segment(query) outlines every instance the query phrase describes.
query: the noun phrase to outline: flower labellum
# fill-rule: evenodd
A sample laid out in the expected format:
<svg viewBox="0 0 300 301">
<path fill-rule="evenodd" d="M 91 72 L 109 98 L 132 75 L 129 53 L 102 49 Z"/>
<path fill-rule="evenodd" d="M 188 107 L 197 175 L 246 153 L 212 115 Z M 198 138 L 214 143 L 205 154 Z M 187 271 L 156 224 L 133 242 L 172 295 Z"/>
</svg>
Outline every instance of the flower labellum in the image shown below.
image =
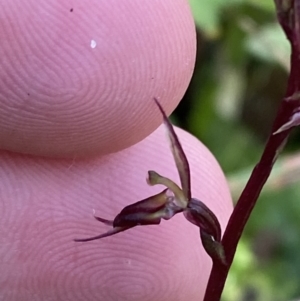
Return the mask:
<svg viewBox="0 0 300 301">
<path fill-rule="evenodd" d="M 163 185 L 167 188 L 159 193 L 125 207 L 121 211 L 113 220 L 108 220 L 95 216 L 95 219 L 113 228 L 105 233 L 93 237 L 80 239 L 75 239 L 76 242 L 84 242 L 104 238 L 140 225 L 156 225 L 160 223 L 162 219 L 168 220 L 178 213 L 182 212 L 188 221 L 200 228 L 200 237 L 204 248 L 213 261 L 226 265 L 226 259 L 221 241 L 221 228 L 218 219 L 210 209 L 201 201 L 191 197 L 190 170 L 187 159 L 173 127 L 157 99 L 154 100 L 163 117 L 164 124 L 167 130 L 170 146 L 180 178 L 181 189 L 176 183 L 154 171 L 148 171 L 148 176 L 147 183 L 152 186 L 155 185 Z"/>
</svg>

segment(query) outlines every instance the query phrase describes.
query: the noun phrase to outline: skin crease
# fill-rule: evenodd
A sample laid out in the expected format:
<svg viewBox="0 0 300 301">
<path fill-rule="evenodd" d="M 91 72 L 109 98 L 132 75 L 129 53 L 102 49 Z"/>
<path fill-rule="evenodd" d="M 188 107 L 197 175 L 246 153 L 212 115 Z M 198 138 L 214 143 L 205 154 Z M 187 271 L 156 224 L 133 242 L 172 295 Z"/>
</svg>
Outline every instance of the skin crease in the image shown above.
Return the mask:
<svg viewBox="0 0 300 301">
<path fill-rule="evenodd" d="M 192 72 L 195 52 L 193 23 L 185 0 L 120 1 L 72 1 L 72 6 L 66 1 L 0 1 L 1 75 L 0 87 L 0 164 L 0 299 L 19 301 L 61 300 L 84 301 L 141 301 L 165 301 L 202 300 L 212 262 L 202 248 L 198 229 L 179 215 L 156 226 L 138 227 L 102 240 L 86 243 L 75 243 L 72 239 L 92 236 L 107 231 L 107 227 L 92 218 L 93 208 L 100 217 L 111 219 L 125 206 L 161 191 L 164 187 L 151 187 L 146 184 L 146 173 L 151 169 L 180 183 L 163 125 L 151 133 L 163 120 L 152 99 L 155 95 L 169 114 L 175 107 L 185 90 Z M 176 129 L 190 163 L 192 178 L 192 194 L 214 211 L 224 229 L 232 208 L 231 198 L 225 178 L 214 157 L 197 139 L 181 130 Z M 134 146 L 113 154 L 101 155 L 127 147 L 138 141 Z M 95 16 L 95 11 L 101 12 L 102 23 Z M 97 43 L 96 49 L 89 46 L 93 38 Z M 104 53 L 100 46 L 107 41 Z M 132 65 L 132 55 L 137 59 L 136 64 Z M 106 64 L 104 70 L 99 62 Z M 132 40 L 142 44 L 141 48 Z M 101 24 L 106 24 L 100 31 Z"/>
</svg>

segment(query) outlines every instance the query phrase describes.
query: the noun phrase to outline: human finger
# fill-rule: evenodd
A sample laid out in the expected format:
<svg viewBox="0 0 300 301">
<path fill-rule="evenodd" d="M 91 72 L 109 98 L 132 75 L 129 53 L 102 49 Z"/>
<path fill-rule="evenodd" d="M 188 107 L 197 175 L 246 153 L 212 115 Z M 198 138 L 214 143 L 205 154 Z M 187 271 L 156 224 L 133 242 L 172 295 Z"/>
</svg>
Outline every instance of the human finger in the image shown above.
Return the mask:
<svg viewBox="0 0 300 301">
<path fill-rule="evenodd" d="M 121 152 L 97 159 L 65 160 L 50 160 L 6 153 L 2 153 L 0 160 L 1 168 L 0 172 L 1 210 L 0 226 L 1 236 L 0 250 L 1 266 L 0 282 L 6 285 L 1 289 L 4 300 L 85 300 L 114 300 L 149 301 L 156 300 L 167 301 L 200 300 L 203 296 L 212 262 L 201 246 L 199 229 L 190 223 L 180 214 L 156 226 L 137 227 L 111 237 L 96 241 L 84 243 L 73 242 L 74 238 L 91 236 L 107 231 L 107 227 L 94 219 L 92 210 L 96 209 L 96 214 L 104 218 L 111 219 L 125 206 L 161 191 L 161 187 L 151 187 L 146 184 L 145 178 L 148 170 L 153 169 L 179 183 L 179 179 L 167 141 L 164 130 L 161 126 L 157 131 L 136 145 Z M 229 191 L 224 175 L 211 153 L 195 138 L 183 131 L 176 129 L 189 161 L 191 170 L 193 196 L 201 200 L 214 211 L 224 228 L 232 208 Z"/>
<path fill-rule="evenodd" d="M 0 57 L 0 148 L 16 152 L 53 157 L 72 157 L 108 154 L 133 145 L 147 136 L 160 125 L 160 116 L 153 108 L 153 96 L 159 99 L 168 114 L 174 109 L 183 95 L 190 80 L 194 66 L 195 54 L 195 28 L 187 0 L 129 0 L 125 1 L 89 0 L 83 2 L 79 0 L 70 1 L 44 0 L 33 0 L 25 1 L 0 1 L 1 36 Z"/>
</svg>

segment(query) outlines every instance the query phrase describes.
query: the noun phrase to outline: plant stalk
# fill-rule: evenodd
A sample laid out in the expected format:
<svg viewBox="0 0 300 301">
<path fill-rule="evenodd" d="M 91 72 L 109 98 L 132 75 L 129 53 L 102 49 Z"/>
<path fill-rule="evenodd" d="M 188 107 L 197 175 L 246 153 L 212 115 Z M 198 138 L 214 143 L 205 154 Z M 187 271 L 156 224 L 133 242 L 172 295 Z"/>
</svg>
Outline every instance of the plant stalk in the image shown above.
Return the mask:
<svg viewBox="0 0 300 301">
<path fill-rule="evenodd" d="M 220 300 L 227 276 L 235 254 L 238 243 L 245 226 L 256 203 L 261 191 L 271 172 L 274 164 L 279 154 L 286 142 L 293 126 L 297 125 L 298 123 L 277 134 L 274 134 L 277 130 L 290 121 L 294 114 L 300 111 L 300 21 L 300 0 L 275 0 L 277 11 L 278 20 L 291 44 L 291 67 L 286 94 L 282 101 L 260 160 L 253 170 L 251 175 L 236 205 L 230 218 L 222 239 L 227 265 L 222 265 L 217 262 L 214 262 L 206 290 L 204 301 L 216 301 Z"/>
</svg>

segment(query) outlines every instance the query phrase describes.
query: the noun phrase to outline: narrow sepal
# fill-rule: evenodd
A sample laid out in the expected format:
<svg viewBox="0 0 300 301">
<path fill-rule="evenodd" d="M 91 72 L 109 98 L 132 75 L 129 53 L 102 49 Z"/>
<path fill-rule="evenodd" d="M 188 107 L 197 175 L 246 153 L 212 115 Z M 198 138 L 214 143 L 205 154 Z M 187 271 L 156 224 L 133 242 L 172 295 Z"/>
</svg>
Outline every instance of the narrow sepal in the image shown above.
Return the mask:
<svg viewBox="0 0 300 301">
<path fill-rule="evenodd" d="M 226 260 L 224 249 L 222 244 L 218 241 L 214 240 L 214 238 L 203 230 L 200 229 L 200 235 L 202 243 L 203 246 L 208 255 L 210 256 L 213 261 L 223 265 L 227 265 Z"/>
<path fill-rule="evenodd" d="M 75 242 L 85 242 L 99 239 L 111 236 L 118 233 L 129 229 L 131 227 L 115 227 L 117 228 L 113 228 L 107 232 L 96 236 L 87 238 L 79 239 L 74 239 Z"/>
<path fill-rule="evenodd" d="M 107 220 L 100 217 L 94 215 L 94 218 L 102 223 L 103 223 L 109 226 L 113 226 L 113 221 L 111 220 Z"/>
<path fill-rule="evenodd" d="M 164 111 L 162 107 L 156 98 L 153 98 L 163 116 L 163 120 L 166 127 L 171 146 L 171 150 L 174 158 L 179 175 L 182 188 L 184 195 L 188 201 L 191 197 L 191 193 L 190 174 L 190 170 L 188 161 L 181 145 L 172 125 L 169 120 Z"/>
</svg>

